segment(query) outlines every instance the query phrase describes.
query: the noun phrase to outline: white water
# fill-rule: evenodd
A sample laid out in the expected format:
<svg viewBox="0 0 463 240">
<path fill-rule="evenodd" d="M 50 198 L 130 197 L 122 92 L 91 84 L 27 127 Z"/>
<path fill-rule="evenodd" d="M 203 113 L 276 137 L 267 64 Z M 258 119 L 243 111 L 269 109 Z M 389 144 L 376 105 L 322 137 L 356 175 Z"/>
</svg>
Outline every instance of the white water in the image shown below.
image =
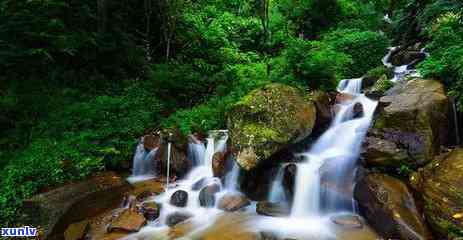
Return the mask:
<svg viewBox="0 0 463 240">
<path fill-rule="evenodd" d="M 391 62 L 391 58 L 392 54 L 401 46 L 396 46 L 398 47 L 391 47 L 390 46 L 389 51 L 382 61 L 384 66 L 393 70 L 394 76 L 391 80 L 393 82 L 397 82 L 401 81 L 407 77 L 421 77 L 420 73 L 412 66 L 410 65 L 406 65 L 394 66 Z M 430 54 L 426 52 L 424 47 L 420 51 L 420 52 L 425 54 L 427 58 Z"/>
<path fill-rule="evenodd" d="M 234 162 L 232 169 L 226 176 L 225 181 L 225 188 L 229 191 L 239 191 L 238 181 L 240 174 L 240 168 L 238 164 L 239 163 Z"/>
<path fill-rule="evenodd" d="M 206 147 L 200 147 L 205 145 L 199 141 L 189 141 L 189 159 L 200 156 L 204 156 L 204 159 L 197 166 L 192 169 L 184 179 L 175 182 L 175 186 L 173 182 L 168 189 L 163 193 L 147 200 L 156 202 L 162 205 L 160 216 L 155 222 L 149 223 L 149 226 L 138 234 L 132 235 L 128 239 L 136 239 L 144 233 L 142 232 L 151 231 L 157 232 L 161 229 L 165 229 L 167 217 L 172 213 L 179 211 L 183 213 L 188 213 L 192 215 L 196 224 L 205 226 L 213 223 L 215 218 L 221 211 L 216 208 L 208 208 L 200 207 L 199 198 L 199 192 L 201 188 L 193 190 L 193 186 L 201 180 L 203 181 L 202 186 L 217 184 L 222 188 L 220 179 L 213 177 L 212 163 L 213 155 L 218 151 L 225 151 L 228 136 L 226 131 L 222 131 L 217 135 L 213 136 L 212 133 L 206 140 Z M 188 194 L 188 201 L 186 207 L 181 208 L 170 204 L 170 198 L 177 190 L 185 190 Z M 225 193 L 217 193 L 216 204 L 219 196 Z M 236 183 L 229 182 L 230 186 L 236 186 Z M 236 182 L 237 177 L 233 176 L 231 179 Z M 239 172 L 239 167 L 238 169 L 231 172 Z"/>
<path fill-rule="evenodd" d="M 284 165 L 280 167 L 276 176 L 272 183 L 271 189 L 269 193 L 268 200 L 269 202 L 282 203 L 287 203 L 287 199 L 285 193 L 283 182 L 284 178 L 285 168 L 288 164 L 284 164 Z"/>
<path fill-rule="evenodd" d="M 170 167 L 171 153 L 171 149 L 172 145 L 170 141 L 168 142 L 167 155 L 167 161 L 166 178 L 166 189 L 170 188 L 169 187 L 170 173 Z"/>
<path fill-rule="evenodd" d="M 144 146 L 144 140 L 145 139 L 141 138 L 136 148 L 135 153 L 133 159 L 133 166 L 132 175 L 126 180 L 133 183 L 146 180 L 151 179 L 156 177 L 155 172 L 155 163 L 154 159 L 159 148 L 152 149 L 154 150 L 148 151 Z"/>
<path fill-rule="evenodd" d="M 316 142 L 309 151 L 303 154 L 306 160 L 305 162 L 297 164 L 297 169 L 295 191 L 291 213 L 291 217 L 296 218 L 318 216 L 325 212 L 348 211 L 354 211 L 351 206 L 346 206 L 343 199 L 339 199 L 338 195 L 330 195 L 322 196 L 322 186 L 321 182 L 322 174 L 330 177 L 330 185 L 335 188 L 341 188 L 348 183 L 353 186 L 353 179 L 348 177 L 355 169 L 355 164 L 359 155 L 361 143 L 370 125 L 377 103 L 360 94 L 361 84 L 361 79 L 353 79 L 349 81 L 341 81 L 339 91 L 353 95 L 354 98 L 340 104 L 341 107 L 330 127 Z M 353 109 L 356 103 L 362 104 L 364 113 L 362 117 L 353 120 Z M 321 201 L 328 203 L 324 210 L 321 206 Z"/>
<path fill-rule="evenodd" d="M 204 164 L 204 161 L 206 149 L 204 143 L 198 140 L 193 136 L 190 136 L 187 152 L 188 159 L 192 162 L 192 166 L 194 167 L 199 166 Z"/>
</svg>

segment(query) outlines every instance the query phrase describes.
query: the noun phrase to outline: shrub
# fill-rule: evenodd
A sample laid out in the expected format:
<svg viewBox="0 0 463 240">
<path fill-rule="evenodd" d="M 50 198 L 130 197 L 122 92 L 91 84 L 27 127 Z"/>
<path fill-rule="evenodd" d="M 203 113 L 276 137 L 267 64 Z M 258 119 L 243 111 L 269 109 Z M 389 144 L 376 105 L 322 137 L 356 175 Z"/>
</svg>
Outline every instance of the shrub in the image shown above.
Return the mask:
<svg viewBox="0 0 463 240">
<path fill-rule="evenodd" d="M 160 103 L 151 91 L 152 87 L 141 83 L 136 83 L 119 95 L 104 95 L 95 97 L 83 102 L 78 102 L 65 106 L 42 121 L 34 132 L 35 137 L 27 148 L 15 156 L 1 172 L 0 187 L 0 221 L 8 223 L 14 222 L 17 208 L 21 205 L 22 200 L 43 189 L 72 180 L 81 178 L 103 169 L 113 169 L 121 167 L 130 161 L 137 138 L 141 135 L 145 129 L 156 125 L 161 107 Z"/>
<path fill-rule="evenodd" d="M 389 45 L 388 39 L 382 34 L 378 32 L 366 31 L 362 31 L 355 29 L 342 29 L 338 30 L 335 30 L 324 36 L 323 41 L 332 46 L 334 50 L 350 55 L 353 61 L 350 68 L 346 73 L 347 77 L 353 78 L 362 76 L 364 74 L 370 69 L 382 64 L 381 60 L 387 52 L 387 48 Z"/>
<path fill-rule="evenodd" d="M 432 39 L 427 46 L 427 51 L 429 51 L 430 55 L 425 61 L 418 66 L 419 70 L 425 77 L 442 79 L 451 92 L 449 93 L 457 98 L 460 109 L 463 109 L 463 37 L 462 14 L 448 13 L 440 16 L 434 22 L 427 30 L 428 35 Z"/>
<path fill-rule="evenodd" d="M 278 59 L 275 63 L 278 64 L 274 68 L 281 68 L 285 70 L 280 70 L 275 74 L 273 75 L 273 79 L 284 79 L 287 81 L 293 81 L 313 89 L 321 89 L 328 90 L 335 89 L 338 79 L 344 78 L 344 74 L 348 71 L 348 67 L 352 62 L 350 57 L 343 53 L 338 52 L 329 45 L 323 42 L 317 41 L 309 41 L 298 38 L 293 38 L 288 41 L 287 46 L 283 54 L 283 58 Z"/>
</svg>

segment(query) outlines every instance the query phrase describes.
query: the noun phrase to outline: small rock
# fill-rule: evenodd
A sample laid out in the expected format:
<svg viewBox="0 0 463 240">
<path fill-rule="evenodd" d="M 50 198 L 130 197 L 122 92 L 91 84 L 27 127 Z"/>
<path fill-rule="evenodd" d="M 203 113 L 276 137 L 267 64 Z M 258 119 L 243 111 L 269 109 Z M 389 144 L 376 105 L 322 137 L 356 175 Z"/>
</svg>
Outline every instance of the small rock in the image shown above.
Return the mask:
<svg viewBox="0 0 463 240">
<path fill-rule="evenodd" d="M 180 212 L 174 212 L 168 216 L 166 220 L 166 224 L 170 227 L 174 226 L 178 224 L 187 220 L 192 217 L 192 215 L 188 213 Z"/>
<path fill-rule="evenodd" d="M 143 203 L 141 210 L 143 212 L 143 216 L 149 221 L 153 221 L 157 219 L 159 217 L 160 213 L 160 206 L 154 202 L 145 202 L 147 203 Z"/>
<path fill-rule="evenodd" d="M 364 113 L 363 106 L 362 104 L 358 102 L 357 104 L 356 102 L 353 108 L 354 117 L 353 115 L 353 117 L 354 119 L 363 117 Z"/>
<path fill-rule="evenodd" d="M 213 156 L 212 166 L 213 170 L 213 173 L 214 177 L 221 177 L 225 176 L 226 172 L 226 168 L 227 152 L 216 152 Z"/>
<path fill-rule="evenodd" d="M 200 191 L 199 196 L 200 206 L 205 207 L 213 207 L 215 204 L 215 194 L 220 191 L 220 185 L 216 184 L 212 184 L 205 187 Z"/>
<path fill-rule="evenodd" d="M 261 215 L 267 216 L 278 217 L 284 217 L 289 215 L 290 213 L 290 208 L 284 204 L 280 203 L 274 203 L 263 201 L 257 204 L 256 212 Z"/>
<path fill-rule="evenodd" d="M 204 187 L 211 184 L 220 184 L 220 180 L 221 179 L 217 178 L 204 177 L 199 180 L 192 185 L 191 190 L 195 191 L 199 191 L 200 190 Z"/>
<path fill-rule="evenodd" d="M 68 227 L 64 233 L 64 239 L 67 240 L 79 240 L 84 239 L 89 229 L 89 222 L 85 220 L 77 223 L 74 223 L 68 226 Z"/>
<path fill-rule="evenodd" d="M 178 190 L 172 195 L 170 200 L 170 204 L 179 207 L 184 207 L 187 205 L 188 199 L 188 194 L 186 191 L 182 190 Z"/>
<path fill-rule="evenodd" d="M 247 198 L 247 197 L 242 194 L 238 193 L 229 193 L 224 196 L 219 200 L 218 207 L 219 209 L 231 212 L 239 210 L 249 205 L 250 205 L 250 201 Z"/>
<path fill-rule="evenodd" d="M 357 215 L 345 214 L 343 215 L 339 215 L 331 217 L 331 221 L 338 225 L 349 228 L 361 228 L 363 227 L 363 223 L 361 217 Z"/>
<path fill-rule="evenodd" d="M 116 231 L 131 232 L 136 232 L 140 230 L 146 223 L 146 219 L 142 216 L 137 213 L 137 212 L 126 209 L 113 220 L 108 228 L 108 232 Z"/>
</svg>

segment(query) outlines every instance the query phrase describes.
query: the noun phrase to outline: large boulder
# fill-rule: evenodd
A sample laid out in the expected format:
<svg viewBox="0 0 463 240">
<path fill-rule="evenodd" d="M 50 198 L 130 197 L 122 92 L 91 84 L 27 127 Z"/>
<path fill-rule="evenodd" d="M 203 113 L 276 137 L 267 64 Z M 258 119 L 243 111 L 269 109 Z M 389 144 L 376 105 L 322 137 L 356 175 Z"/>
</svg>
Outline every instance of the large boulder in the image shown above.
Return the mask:
<svg viewBox="0 0 463 240">
<path fill-rule="evenodd" d="M 393 88 L 389 90 L 386 96 L 380 98 L 380 104 L 379 115 L 368 135 L 362 156 L 367 164 L 374 166 L 390 166 L 395 167 L 405 164 L 413 168 L 424 165 L 432 159 L 433 155 L 439 151 L 440 145 L 446 143 L 448 132 L 449 121 L 448 117 L 449 111 L 449 100 L 445 93 L 444 86 L 439 82 L 434 80 L 420 79 L 414 79 L 403 84 L 399 84 Z"/>
<path fill-rule="evenodd" d="M 370 174 L 360 180 L 356 185 L 354 194 L 355 198 L 358 202 L 361 213 L 376 230 L 384 237 L 388 239 L 431 239 L 431 236 L 420 214 L 417 209 L 413 196 L 410 192 L 406 185 L 399 180 L 389 176 L 381 174 Z"/>
<path fill-rule="evenodd" d="M 251 170 L 273 154 L 283 149 L 292 143 L 298 142 L 311 134 L 316 120 L 316 109 L 313 103 L 305 99 L 301 91 L 292 87 L 280 84 L 270 84 L 253 91 L 236 104 L 229 113 L 228 118 L 228 127 L 232 144 L 238 150 L 237 161 L 241 167 L 247 170 Z"/>
<path fill-rule="evenodd" d="M 417 192 L 422 198 L 424 202 L 425 215 L 433 230 L 443 238 L 450 239 L 456 236 L 463 237 L 463 149 L 459 148 L 452 151 L 448 154 L 438 157 L 432 162 L 425 167 L 421 169 L 410 177 L 411 182 L 416 187 Z"/>
<path fill-rule="evenodd" d="M 70 224 L 95 216 L 118 206 L 126 193 L 131 189 L 130 185 L 122 178 L 112 172 L 106 172 L 75 183 L 71 183 L 55 189 L 35 196 L 25 201 L 21 210 L 21 222 L 30 226 L 34 226 L 39 227 L 44 230 L 44 238 L 49 239 L 61 239 L 65 231 Z"/>
</svg>

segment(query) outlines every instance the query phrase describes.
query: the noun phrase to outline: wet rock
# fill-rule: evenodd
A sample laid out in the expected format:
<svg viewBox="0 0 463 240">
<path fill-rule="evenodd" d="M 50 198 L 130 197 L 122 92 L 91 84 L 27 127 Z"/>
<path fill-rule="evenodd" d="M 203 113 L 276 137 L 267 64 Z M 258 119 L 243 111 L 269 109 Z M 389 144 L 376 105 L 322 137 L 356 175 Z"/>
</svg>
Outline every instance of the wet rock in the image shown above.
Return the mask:
<svg viewBox="0 0 463 240">
<path fill-rule="evenodd" d="M 391 56 L 391 63 L 396 66 L 400 66 L 404 65 L 415 64 L 419 62 L 424 60 L 426 58 L 426 54 L 416 50 L 412 50 L 406 49 L 405 50 L 401 50 L 397 52 Z"/>
<path fill-rule="evenodd" d="M 363 117 L 364 113 L 363 105 L 360 103 L 355 103 L 353 108 L 353 112 L 354 116 L 353 117 L 354 119 Z"/>
<path fill-rule="evenodd" d="M 171 197 L 170 202 L 170 204 L 179 207 L 184 207 L 187 205 L 188 199 L 188 194 L 186 191 L 182 190 L 177 190 L 179 191 L 174 192 Z"/>
<path fill-rule="evenodd" d="M 387 143 L 389 148 L 393 148 L 394 143 L 401 153 L 405 152 L 408 156 L 407 165 L 416 167 L 422 166 L 431 160 L 434 154 L 439 151 L 439 146 L 446 143 L 447 139 L 449 122 L 448 118 L 449 110 L 449 98 L 445 95 L 444 86 L 439 82 L 434 80 L 418 79 L 414 79 L 404 84 L 399 84 L 390 90 L 385 97 L 380 98 L 380 105 L 385 105 L 380 111 L 372 129 L 369 131 L 369 135 L 375 137 L 369 141 L 368 151 L 364 151 L 363 159 L 372 164 L 380 163 L 383 166 L 390 162 L 396 164 L 396 161 L 391 161 L 382 156 L 375 153 L 384 151 L 380 146 Z M 378 139 L 382 140 L 381 144 L 371 142 Z M 379 157 L 379 159 L 374 159 L 374 156 Z M 402 155 L 400 159 L 402 162 Z"/>
<path fill-rule="evenodd" d="M 405 184 L 395 178 L 381 174 L 370 174 L 359 181 L 356 185 L 354 194 L 359 206 L 360 211 L 374 229 L 384 237 L 391 239 L 430 239 L 431 236 L 420 214 L 417 209 L 413 196 L 410 192 Z"/>
<path fill-rule="evenodd" d="M 216 177 L 220 178 L 225 176 L 227 172 L 226 165 L 226 164 L 229 154 L 228 150 L 227 152 L 217 152 L 213 155 L 213 159 L 212 163 L 213 173 L 214 177 Z"/>
<path fill-rule="evenodd" d="M 343 227 L 350 228 L 363 228 L 363 224 L 364 225 L 361 217 L 357 215 L 349 214 L 344 214 L 342 215 L 337 215 L 330 218 L 331 221 L 336 224 Z"/>
<path fill-rule="evenodd" d="M 158 147 L 159 147 L 160 143 L 160 138 L 159 136 L 151 135 L 145 135 L 143 138 L 143 142 L 144 148 L 148 150 L 152 150 Z"/>
<path fill-rule="evenodd" d="M 316 116 L 316 110 L 315 105 L 311 102 L 306 100 L 302 92 L 292 87 L 280 84 L 270 84 L 253 91 L 238 102 L 228 114 L 228 126 L 231 142 L 238 152 L 237 157 L 237 161 L 240 166 L 246 170 L 252 170 L 275 153 L 285 148 L 289 145 L 297 142 L 310 135 L 315 124 Z"/>
<path fill-rule="evenodd" d="M 331 95 L 327 93 L 319 90 L 316 90 L 312 92 L 312 98 L 317 110 L 317 114 L 315 126 L 314 130 L 318 129 L 319 128 L 323 128 L 331 123 L 333 117 L 332 108 L 331 110 L 332 104 Z"/>
<path fill-rule="evenodd" d="M 44 238 L 52 238 L 58 235 L 61 236 L 69 225 L 97 215 L 114 208 L 118 207 L 126 192 L 128 192 L 131 188 L 125 180 L 112 172 L 106 172 L 78 182 L 65 185 L 50 191 L 35 196 L 24 201 L 23 207 L 21 210 L 21 222 L 30 226 L 41 227 L 44 231 Z"/>
<path fill-rule="evenodd" d="M 131 209 L 126 209 L 115 218 L 111 223 L 108 228 L 108 232 L 118 231 L 127 232 L 136 232 L 140 230 L 146 223 L 146 219 L 135 211 L 129 210 Z"/>
<path fill-rule="evenodd" d="M 220 184 L 221 182 L 219 178 L 203 177 L 205 178 L 202 178 L 193 184 L 191 188 L 192 190 L 197 191 L 201 190 L 204 187 L 213 184 Z"/>
<path fill-rule="evenodd" d="M 297 165 L 294 163 L 292 163 L 285 166 L 284 168 L 283 187 L 284 185 L 285 192 L 287 199 L 292 200 L 293 195 L 294 196 L 296 176 L 297 172 Z"/>
<path fill-rule="evenodd" d="M 463 148 L 458 148 L 447 154 L 438 157 L 432 162 L 425 167 L 419 170 L 417 174 L 413 175 L 410 180 L 414 183 L 417 190 L 417 194 L 420 195 L 424 202 L 424 207 L 425 215 L 433 231 L 439 235 L 439 239 L 451 239 L 457 236 L 461 237 L 463 232 Z"/>
<path fill-rule="evenodd" d="M 191 161 L 188 160 L 186 154 L 186 147 L 181 140 L 174 139 L 171 145 L 170 166 L 170 176 L 183 177 L 191 168 Z M 168 150 L 167 152 L 168 146 L 167 137 L 164 137 L 162 143 L 159 148 L 157 153 L 155 159 L 159 163 L 158 165 L 161 172 L 166 175 L 167 164 Z"/>
<path fill-rule="evenodd" d="M 191 214 L 184 212 L 175 212 L 166 217 L 166 223 L 169 227 L 173 227 L 174 226 L 191 218 L 192 216 Z"/>
<path fill-rule="evenodd" d="M 87 235 L 89 228 L 89 222 L 86 220 L 76 223 L 74 223 L 68 226 L 68 227 L 64 233 L 64 239 L 67 240 L 80 240 L 85 239 L 86 234 Z"/>
<path fill-rule="evenodd" d="M 159 217 L 160 213 L 160 207 L 157 203 L 153 202 L 146 202 L 142 204 L 141 211 L 142 212 L 144 217 L 149 221 L 153 221 L 157 219 Z"/>
<path fill-rule="evenodd" d="M 237 211 L 245 207 L 250 205 L 250 202 L 246 196 L 242 194 L 238 193 L 229 193 L 225 195 L 219 200 L 218 207 L 219 209 L 230 212 Z"/>
<path fill-rule="evenodd" d="M 220 185 L 216 184 L 211 184 L 201 189 L 199 196 L 200 206 L 203 207 L 211 207 L 215 206 L 215 194 L 220 191 Z"/>
<path fill-rule="evenodd" d="M 342 103 L 348 101 L 352 101 L 354 98 L 354 96 L 350 94 L 346 93 L 344 93 L 339 92 L 336 96 L 335 103 L 340 104 L 338 103 Z"/>
<path fill-rule="evenodd" d="M 390 79 L 390 78 L 385 75 L 383 75 L 377 80 L 373 86 L 364 91 L 366 96 L 373 99 L 378 100 L 391 88 L 395 85 L 394 84 Z"/>
<path fill-rule="evenodd" d="M 364 141 L 364 146 L 362 150 L 362 155 L 365 160 L 365 162 L 368 166 L 385 167 L 398 167 L 403 164 L 407 164 L 409 158 L 408 154 L 406 150 L 401 148 L 395 142 L 384 139 L 380 137 L 376 137 L 371 133 L 370 136 L 366 137 Z"/>
<path fill-rule="evenodd" d="M 267 216 L 278 217 L 282 217 L 289 216 L 290 212 L 290 208 L 286 204 L 280 203 L 274 203 L 263 201 L 259 202 L 258 202 L 256 210 L 257 213 L 261 215 Z"/>
</svg>

